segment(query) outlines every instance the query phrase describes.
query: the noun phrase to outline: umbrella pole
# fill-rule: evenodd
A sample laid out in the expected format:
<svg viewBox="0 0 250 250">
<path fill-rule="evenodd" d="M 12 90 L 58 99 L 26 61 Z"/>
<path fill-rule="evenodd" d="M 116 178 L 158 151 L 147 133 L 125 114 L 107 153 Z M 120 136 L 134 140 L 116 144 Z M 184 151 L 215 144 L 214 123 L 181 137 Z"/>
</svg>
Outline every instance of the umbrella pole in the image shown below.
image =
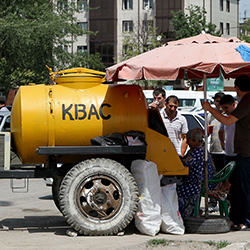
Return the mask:
<svg viewBox="0 0 250 250">
<path fill-rule="evenodd" d="M 204 165 L 205 169 L 204 173 L 205 177 L 205 218 L 208 218 L 208 128 L 207 117 L 207 113 L 208 112 L 204 111 L 205 123 L 205 150 Z M 204 74 L 203 80 L 204 98 L 205 103 L 207 100 L 207 93 L 206 78 L 206 74 Z"/>
</svg>

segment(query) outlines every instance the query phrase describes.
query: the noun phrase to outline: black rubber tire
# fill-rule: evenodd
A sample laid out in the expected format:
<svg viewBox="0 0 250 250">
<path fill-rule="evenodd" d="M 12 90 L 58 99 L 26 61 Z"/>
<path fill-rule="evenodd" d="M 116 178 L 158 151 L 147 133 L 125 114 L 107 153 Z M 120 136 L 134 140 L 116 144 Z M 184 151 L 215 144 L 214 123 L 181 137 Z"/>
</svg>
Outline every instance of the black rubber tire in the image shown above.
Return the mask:
<svg viewBox="0 0 250 250">
<path fill-rule="evenodd" d="M 227 217 L 212 215 L 214 216 L 208 216 L 208 218 L 203 217 L 205 216 L 197 217 L 190 217 L 184 218 L 185 232 L 186 233 L 205 234 L 225 233 L 230 231 L 230 219 Z"/>
<path fill-rule="evenodd" d="M 53 177 L 52 190 L 52 196 L 55 204 L 57 208 L 60 212 L 62 212 L 60 207 L 59 196 L 60 186 L 62 182 L 63 178 L 62 176 L 55 176 Z"/>
<path fill-rule="evenodd" d="M 121 164 L 113 160 L 96 158 L 96 159 L 87 160 L 80 163 L 73 167 L 66 175 L 61 183 L 60 192 L 60 207 L 65 218 L 69 225 L 80 234 L 87 235 L 111 235 L 116 234 L 124 229 L 132 220 L 137 209 L 139 198 L 139 192 L 135 181 L 131 173 Z"/>
</svg>

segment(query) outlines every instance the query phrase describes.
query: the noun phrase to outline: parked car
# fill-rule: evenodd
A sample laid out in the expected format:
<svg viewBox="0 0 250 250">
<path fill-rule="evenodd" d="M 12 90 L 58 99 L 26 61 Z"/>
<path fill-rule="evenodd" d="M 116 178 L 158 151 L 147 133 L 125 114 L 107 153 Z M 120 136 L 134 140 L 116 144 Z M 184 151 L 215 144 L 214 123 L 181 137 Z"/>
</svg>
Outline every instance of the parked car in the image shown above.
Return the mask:
<svg viewBox="0 0 250 250">
<path fill-rule="evenodd" d="M 179 111 L 187 120 L 188 124 L 188 128 L 191 129 L 193 129 L 199 127 L 203 129 L 204 129 L 205 125 L 205 121 L 203 117 L 202 118 L 199 114 L 192 112 L 185 112 Z"/>
<path fill-rule="evenodd" d="M 10 120 L 11 112 L 5 111 L 0 111 L 0 132 L 10 132 Z"/>
</svg>

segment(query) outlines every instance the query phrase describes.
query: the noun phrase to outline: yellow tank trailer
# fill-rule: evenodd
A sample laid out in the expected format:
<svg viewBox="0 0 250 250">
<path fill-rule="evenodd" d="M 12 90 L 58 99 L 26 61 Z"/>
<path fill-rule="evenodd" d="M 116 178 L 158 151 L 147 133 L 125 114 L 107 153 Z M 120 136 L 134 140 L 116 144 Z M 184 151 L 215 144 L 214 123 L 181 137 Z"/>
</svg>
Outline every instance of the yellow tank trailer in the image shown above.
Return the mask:
<svg viewBox="0 0 250 250">
<path fill-rule="evenodd" d="M 105 73 L 82 68 L 76 68 L 54 72 L 50 68 L 50 77 L 53 84 L 47 85 L 43 84 L 20 87 L 13 104 L 11 118 L 11 134 L 13 146 L 22 162 L 26 164 L 44 164 L 42 168 L 35 169 L 36 177 L 53 176 L 52 188 L 54 201 L 70 225 L 80 233 L 90 235 L 106 235 L 115 234 L 127 226 L 132 219 L 137 207 L 138 197 L 138 190 L 135 182 L 129 170 L 131 161 L 135 159 L 144 159 L 153 161 L 157 164 L 159 173 L 168 176 L 188 175 L 188 171 L 181 161 L 168 137 L 157 131 L 150 122 L 152 112 L 148 109 L 146 100 L 141 88 L 137 85 L 115 84 L 105 84 Z M 123 133 L 131 130 L 144 132 L 147 146 L 92 146 L 90 140 L 95 137 L 116 132 Z M 163 129 L 165 129 L 158 112 L 156 113 Z"/>
</svg>

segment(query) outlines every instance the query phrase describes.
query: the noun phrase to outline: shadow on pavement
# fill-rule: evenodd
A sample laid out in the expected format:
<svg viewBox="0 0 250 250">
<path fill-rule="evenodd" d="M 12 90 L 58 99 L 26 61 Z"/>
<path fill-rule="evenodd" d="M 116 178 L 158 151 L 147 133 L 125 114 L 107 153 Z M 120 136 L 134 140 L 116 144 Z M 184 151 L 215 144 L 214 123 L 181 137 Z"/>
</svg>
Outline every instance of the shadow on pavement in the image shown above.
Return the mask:
<svg viewBox="0 0 250 250">
<path fill-rule="evenodd" d="M 44 233 L 51 232 L 56 234 L 57 235 L 64 235 L 66 234 L 66 230 L 70 228 L 66 221 L 65 221 L 64 217 L 60 216 L 26 216 L 23 218 L 14 218 L 8 219 L 8 218 L 1 221 L 0 222 L 0 231 L 11 231 L 9 230 L 20 231 L 26 230 L 30 233 Z"/>
<path fill-rule="evenodd" d="M 66 231 L 71 228 L 67 223 L 64 218 L 63 216 L 26 216 L 23 218 L 11 218 L 9 219 L 7 218 L 0 221 L 0 231 L 22 231 L 26 230 L 30 233 L 53 233 L 56 235 L 66 235 Z M 124 234 L 127 235 L 141 234 L 136 228 L 134 223 L 134 219 L 124 230 Z"/>
<path fill-rule="evenodd" d="M 48 195 L 44 196 L 38 198 L 41 200 L 53 200 L 53 199 L 52 195 Z"/>
<path fill-rule="evenodd" d="M 129 225 L 124 229 L 125 235 L 126 235 L 141 234 L 137 228 L 135 226 L 134 218 Z"/>
<path fill-rule="evenodd" d="M 6 201 L 0 201 L 0 207 L 4 207 L 11 206 L 15 203 L 7 201 Z"/>
</svg>

